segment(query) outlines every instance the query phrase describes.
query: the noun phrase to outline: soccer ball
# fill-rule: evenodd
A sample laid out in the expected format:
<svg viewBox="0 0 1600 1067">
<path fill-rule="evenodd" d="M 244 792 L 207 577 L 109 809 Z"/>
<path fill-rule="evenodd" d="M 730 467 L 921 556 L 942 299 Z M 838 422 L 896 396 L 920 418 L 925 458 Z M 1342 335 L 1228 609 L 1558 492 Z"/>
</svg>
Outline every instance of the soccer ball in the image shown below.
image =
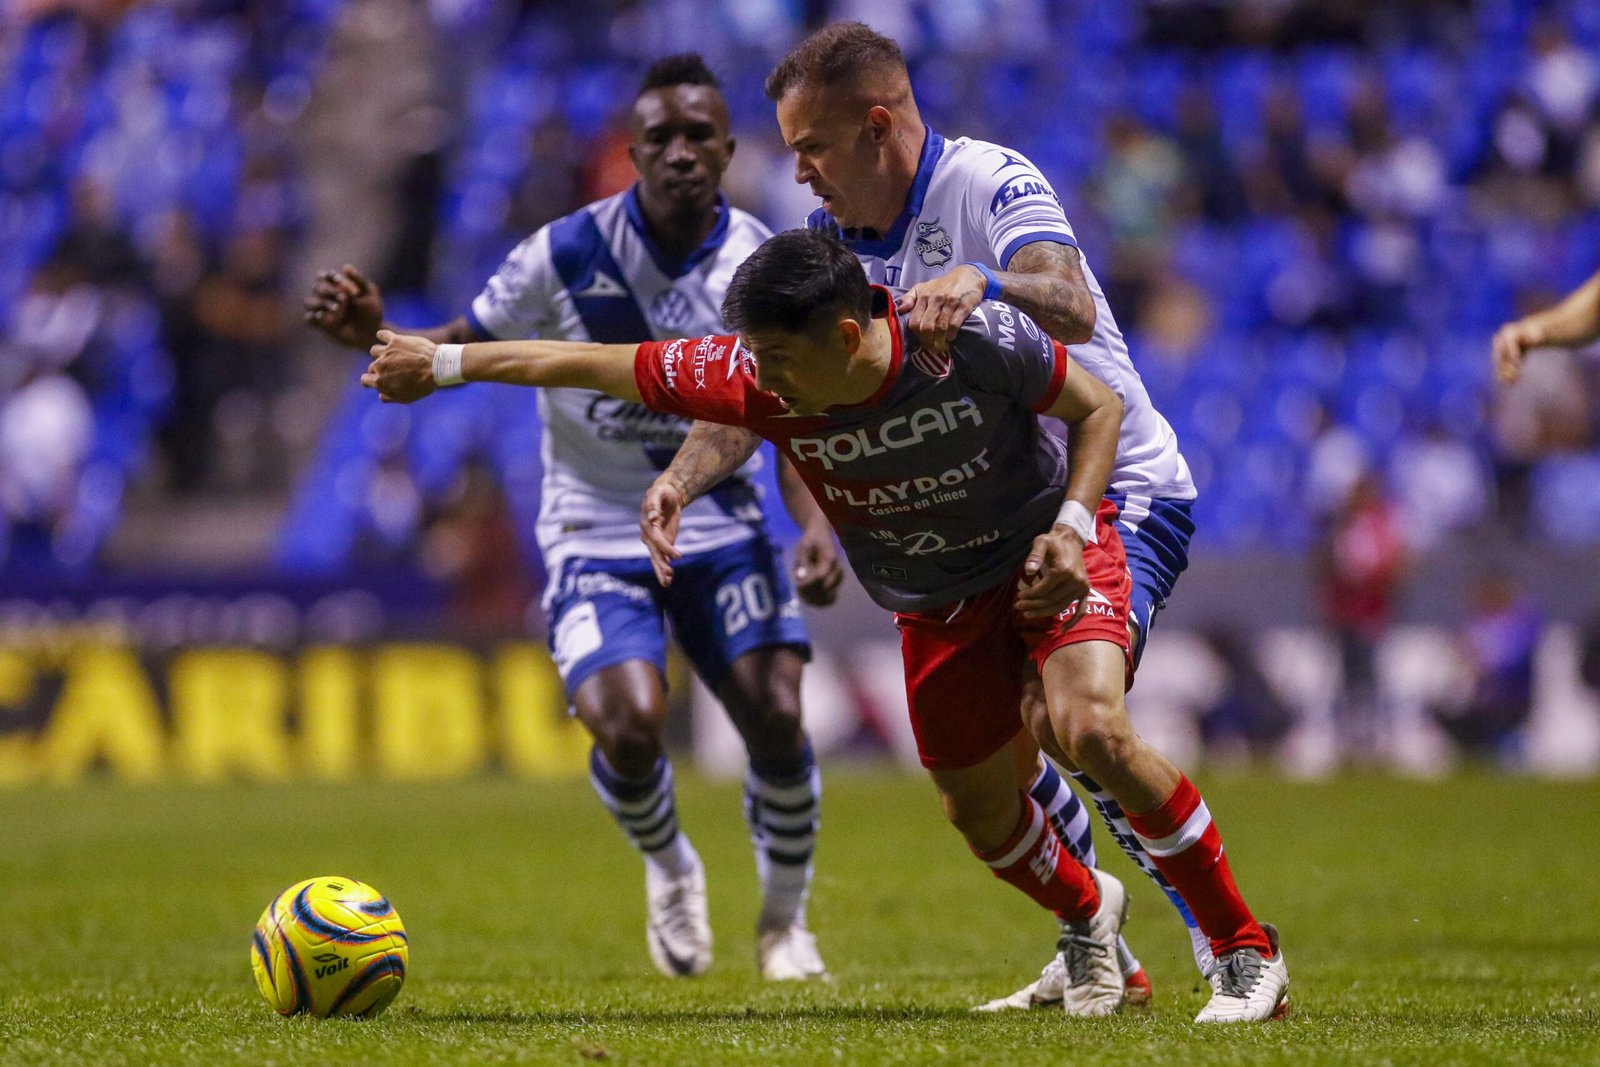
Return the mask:
<svg viewBox="0 0 1600 1067">
<path fill-rule="evenodd" d="M 355 879 L 326 875 L 300 882 L 283 891 L 267 907 L 255 926 L 250 960 L 257 984 L 269 1004 L 281 1015 L 348 1016 L 371 1018 L 382 1012 L 401 990 L 408 963 L 408 943 L 403 924 L 391 904 L 377 890 Z"/>
</svg>

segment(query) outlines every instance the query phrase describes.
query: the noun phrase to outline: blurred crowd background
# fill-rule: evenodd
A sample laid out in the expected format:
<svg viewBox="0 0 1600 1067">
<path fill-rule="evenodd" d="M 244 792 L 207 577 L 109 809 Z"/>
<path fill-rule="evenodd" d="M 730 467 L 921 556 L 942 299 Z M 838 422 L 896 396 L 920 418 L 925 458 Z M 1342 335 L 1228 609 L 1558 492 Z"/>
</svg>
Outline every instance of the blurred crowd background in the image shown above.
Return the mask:
<svg viewBox="0 0 1600 1067">
<path fill-rule="evenodd" d="M 1600 267 L 1600 5 L 1580 0 L 1144 0 L 592 0 L 584 4 L 527 0 L 13 0 L 0 27 L 0 612 L 12 622 L 61 596 L 80 606 L 118 583 L 332 583 L 367 574 L 432 591 L 437 627 L 465 636 L 540 632 L 532 532 L 540 468 L 533 397 L 511 390 L 462 389 L 410 410 L 381 407 L 354 385 L 360 362 L 304 327 L 298 308 L 317 270 L 354 262 L 382 285 L 392 319 L 421 326 L 459 314 L 513 244 L 539 226 L 632 181 L 623 119 L 644 65 L 668 51 L 700 50 L 724 81 L 740 146 L 725 185 L 731 200 L 782 230 L 814 207 L 781 144 L 761 80 L 798 36 L 834 18 L 861 18 L 901 41 L 926 118 L 945 135 L 988 138 L 1024 151 L 1053 179 L 1157 405 L 1174 425 L 1200 486 L 1193 570 L 1178 589 L 1164 642 L 1179 689 L 1150 684 L 1150 715 L 1180 717 L 1212 752 L 1280 753 L 1300 736 L 1301 761 L 1395 759 L 1423 768 L 1449 749 L 1522 764 L 1540 704 L 1556 708 L 1544 745 L 1557 765 L 1591 767 L 1600 759 L 1593 694 L 1600 666 L 1600 360 L 1591 352 L 1541 351 L 1515 389 L 1493 387 L 1488 338 L 1499 323 L 1554 301 Z M 849 635 L 860 603 L 813 622 Z"/>
</svg>

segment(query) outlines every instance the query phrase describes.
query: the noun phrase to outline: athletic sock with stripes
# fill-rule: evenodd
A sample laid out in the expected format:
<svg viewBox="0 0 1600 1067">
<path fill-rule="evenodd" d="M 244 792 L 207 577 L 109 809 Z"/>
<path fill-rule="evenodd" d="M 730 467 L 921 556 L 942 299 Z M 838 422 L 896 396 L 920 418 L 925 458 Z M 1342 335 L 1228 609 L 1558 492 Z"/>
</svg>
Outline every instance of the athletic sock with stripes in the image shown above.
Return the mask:
<svg viewBox="0 0 1600 1067">
<path fill-rule="evenodd" d="M 1029 794 L 1040 804 L 1056 836 L 1077 860 L 1087 868 L 1098 867 L 1093 840 L 1091 820 L 1086 807 L 1064 780 L 1054 764 L 1041 755 L 1039 759 L 1040 767 L 1029 789 Z M 1125 977 L 1135 974 L 1143 967 L 1120 934 L 1118 940 L 1119 965 Z"/>
<path fill-rule="evenodd" d="M 1258 948 L 1265 956 L 1271 952 L 1269 940 L 1240 895 L 1224 853 L 1221 837 L 1198 791 L 1187 777 L 1183 777 L 1173 794 L 1155 810 L 1141 814 L 1125 813 L 1128 822 L 1148 857 L 1183 898 L 1209 940 L 1214 955 L 1218 956 L 1246 947 Z"/>
<path fill-rule="evenodd" d="M 805 921 L 805 909 L 813 870 L 812 857 L 819 827 L 821 781 L 809 740 L 798 753 L 789 756 L 752 761 L 745 785 L 745 811 L 754 849 L 758 874 L 763 888 L 763 903 L 757 926 L 761 930 L 782 929 Z"/>
<path fill-rule="evenodd" d="M 590 756 L 591 783 L 605 806 L 633 845 L 643 853 L 646 862 L 668 877 L 678 877 L 691 870 L 697 857 L 691 844 L 679 828 L 676 810 L 673 772 L 664 755 L 643 779 L 630 779 L 622 776 L 612 767 L 598 747 L 593 747 Z"/>
<path fill-rule="evenodd" d="M 1088 794 L 1110 832 L 1112 839 L 1139 869 L 1153 881 L 1177 910 L 1189 935 L 1197 966 L 1203 973 L 1213 962 L 1209 940 L 1200 928 L 1187 904 L 1147 854 L 1117 801 L 1094 780 L 1082 772 L 1071 772 L 1071 776 Z"/>
<path fill-rule="evenodd" d="M 1064 847 L 1049 826 L 1043 808 L 1028 793 L 1019 793 L 1022 809 L 1018 824 L 1006 842 L 990 852 L 973 851 L 998 877 L 1014 886 L 1067 923 L 1088 920 L 1100 906 L 1099 888 L 1088 870 Z"/>
</svg>

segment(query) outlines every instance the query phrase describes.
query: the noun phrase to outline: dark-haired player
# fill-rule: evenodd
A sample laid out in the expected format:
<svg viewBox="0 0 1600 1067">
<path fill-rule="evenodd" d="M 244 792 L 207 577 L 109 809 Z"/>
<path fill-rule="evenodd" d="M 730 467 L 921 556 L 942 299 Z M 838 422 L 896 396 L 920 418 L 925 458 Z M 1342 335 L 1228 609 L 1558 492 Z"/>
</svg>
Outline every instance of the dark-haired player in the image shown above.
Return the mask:
<svg viewBox="0 0 1600 1067">
<path fill-rule="evenodd" d="M 1195 487 L 1173 430 L 1151 402 L 1112 314 L 1051 185 L 1025 156 L 1007 147 L 969 138 L 946 139 L 923 123 L 901 51 L 893 40 L 856 21 L 827 26 L 796 45 L 773 70 L 765 85 L 784 140 L 795 156 L 795 178 L 822 199 L 805 225 L 839 235 L 861 261 L 870 280 L 904 290 L 899 306 L 926 348 L 937 353 L 982 300 L 999 298 L 1025 311 L 1122 400 L 1125 409 L 1110 493 L 1134 582 L 1129 615 L 1136 667 L 1156 615 L 1186 565 Z M 1024 783 L 1047 811 L 1062 843 L 1091 867 L 1097 863 L 1089 816 L 1054 764 L 1040 758 L 1020 723 L 1016 752 Z M 1120 847 L 1167 895 L 1186 925 L 1197 966 L 1204 974 L 1213 967 L 1213 947 L 1189 909 L 1159 871 L 1111 794 L 1080 768 L 1067 768 L 1092 798 Z M 701 424 L 693 430 L 668 471 L 696 496 L 748 456 L 758 443 L 742 430 Z M 1062 975 L 1054 958 L 1028 986 L 981 1009 L 1050 1008 L 1058 1002 Z M 1130 1005 L 1148 1004 L 1152 993 L 1148 975 L 1125 943 L 1118 944 Z M 1043 714 L 1036 687 L 1030 686 L 1023 711 L 1029 717 Z M 1083 678 L 1080 699 L 1096 700 L 1095 679 Z"/>
<path fill-rule="evenodd" d="M 1000 302 L 981 302 L 938 357 L 919 350 L 884 288 L 871 288 L 855 256 L 831 235 L 795 230 L 767 241 L 736 272 L 722 310 L 737 334 L 629 346 L 540 342 L 447 346 L 384 332 L 364 382 L 387 399 L 410 402 L 459 380 L 591 387 L 665 412 L 750 428 L 789 457 L 832 524 L 859 579 L 901 627 L 911 723 L 948 817 L 992 871 L 1056 915 L 1061 922 L 1062 1004 L 1071 1015 L 1104 1015 L 1120 1007 L 1125 987 L 1115 951 L 1127 900 L 1116 878 L 1084 867 L 1061 847 L 1036 799 L 1018 789 L 1010 748 L 1029 659 L 1042 678 L 1047 714 L 1029 724 L 1044 750 L 1089 772 L 1121 803 L 1157 862 L 1217 943 L 1225 987 L 1200 1018 L 1221 1021 L 1271 1017 L 1283 1004 L 1289 977 L 1274 934 L 1254 920 L 1235 887 L 1217 832 L 1191 783 L 1131 730 L 1121 698 L 1130 650 L 1126 611 L 1132 583 L 1104 490 L 1115 463 L 1122 405 L 1111 390 L 1079 366 L 1024 313 Z M 654 532 L 661 557 L 673 558 L 685 501 L 652 489 Z M 1067 445 L 1042 432 L 1036 414 L 1059 417 L 1073 428 Z M 1075 698 L 1083 676 L 1101 680 L 1104 701 Z"/>
<path fill-rule="evenodd" d="M 538 532 L 549 578 L 546 600 L 553 653 L 577 716 L 594 738 L 590 777 L 602 801 L 646 861 L 649 953 L 667 975 L 699 974 L 712 962 L 704 867 L 677 819 L 672 768 L 662 748 L 666 618 L 696 669 L 725 707 L 750 753 L 745 803 L 764 893 L 757 929 L 757 964 L 768 979 L 805 979 L 825 974 L 805 914 L 819 814 L 820 777 L 801 720 L 799 682 L 809 646 L 792 587 L 764 530 L 762 508 L 747 467 L 698 501 L 684 517 L 687 559 L 671 590 L 658 585 L 637 534 L 637 502 L 684 438 L 689 423 L 584 387 L 542 390 L 544 480 Z M 723 331 L 720 304 L 737 265 L 770 234 L 756 219 L 728 205 L 718 186 L 734 149 L 723 93 L 698 55 L 660 59 L 646 74 L 633 105 L 631 156 L 639 176 L 636 185 L 541 228 L 513 251 L 464 316 L 421 334 L 440 344 L 537 337 L 633 345 L 656 338 Z M 378 290 L 352 267 L 322 275 L 306 304 L 308 320 L 342 343 L 365 349 L 374 344 L 384 316 Z M 804 529 L 796 576 L 811 580 L 807 598 L 830 600 L 839 576 L 830 532 L 804 491 L 790 498 Z"/>
</svg>

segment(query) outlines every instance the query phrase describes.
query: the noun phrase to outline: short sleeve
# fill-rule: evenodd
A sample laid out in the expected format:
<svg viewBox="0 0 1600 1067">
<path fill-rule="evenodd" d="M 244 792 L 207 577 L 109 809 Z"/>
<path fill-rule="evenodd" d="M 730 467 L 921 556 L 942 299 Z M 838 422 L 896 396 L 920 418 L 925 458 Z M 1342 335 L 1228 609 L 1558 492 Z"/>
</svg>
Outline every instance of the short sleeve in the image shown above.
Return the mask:
<svg viewBox="0 0 1600 1067">
<path fill-rule="evenodd" d="M 1040 414 L 1053 406 L 1062 389 L 1070 362 L 1066 349 L 1047 335 L 1025 312 L 999 301 L 988 301 L 976 308 L 956 338 L 952 354 L 960 360 L 962 377 L 984 391 L 1006 397 Z"/>
<path fill-rule="evenodd" d="M 551 258 L 549 232 L 547 226 L 524 240 L 512 250 L 470 306 L 469 320 L 475 331 L 489 338 L 512 340 L 542 336 L 552 316 L 555 297 L 561 286 Z"/>
<path fill-rule="evenodd" d="M 749 353 L 735 336 L 711 335 L 700 338 L 639 344 L 635 354 L 635 379 L 644 405 L 652 410 L 703 421 L 737 425 L 746 425 L 746 400 L 752 388 Z"/>
<path fill-rule="evenodd" d="M 1077 248 L 1077 241 L 1056 194 L 1050 184 L 1027 158 L 1010 150 L 996 146 L 976 159 L 968 209 L 986 236 L 996 263 L 1004 271 L 1017 250 L 1031 243 L 1047 240 Z"/>
</svg>

